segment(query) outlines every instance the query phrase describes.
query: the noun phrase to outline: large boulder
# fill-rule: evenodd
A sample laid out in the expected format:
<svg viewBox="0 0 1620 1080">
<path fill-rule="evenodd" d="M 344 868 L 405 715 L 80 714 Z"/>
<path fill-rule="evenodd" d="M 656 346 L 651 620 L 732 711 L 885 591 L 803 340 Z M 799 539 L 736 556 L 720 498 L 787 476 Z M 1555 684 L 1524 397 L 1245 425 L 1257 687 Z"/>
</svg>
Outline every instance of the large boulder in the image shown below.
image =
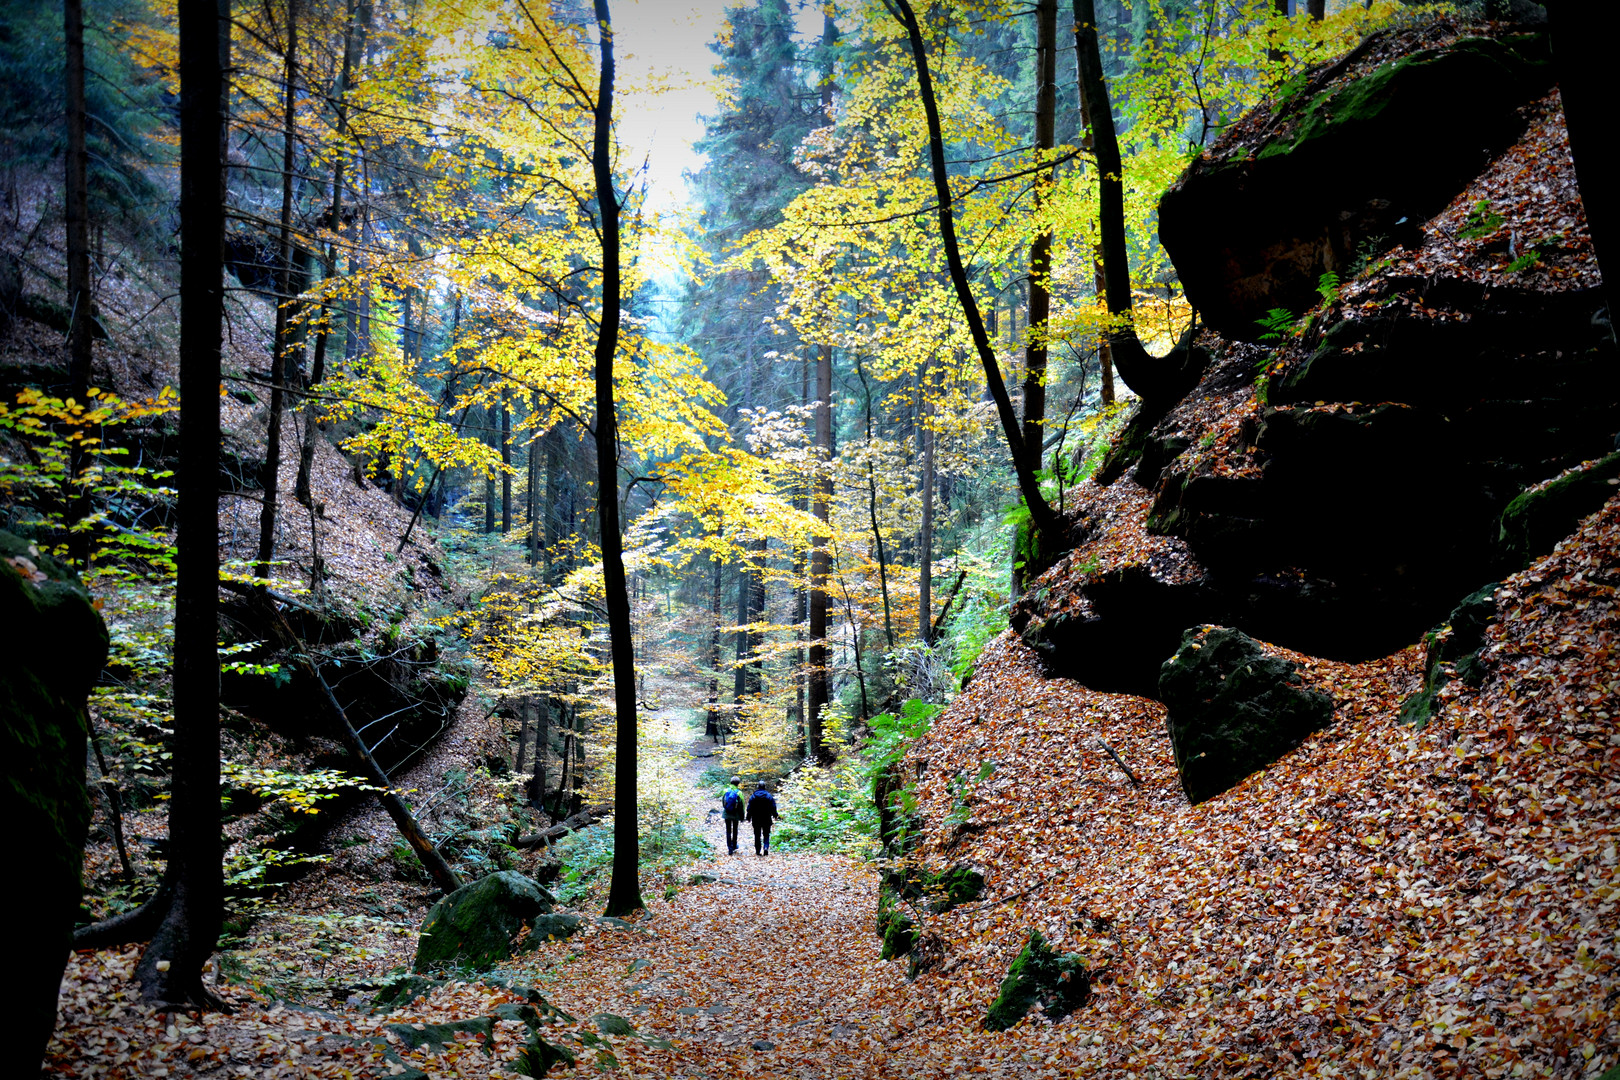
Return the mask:
<svg viewBox="0 0 1620 1080">
<path fill-rule="evenodd" d="M 1511 144 L 1525 126 L 1519 107 L 1543 95 L 1554 81 L 1546 35 L 1461 39 L 1433 47 L 1420 47 L 1435 28 L 1420 25 L 1393 36 L 1375 35 L 1340 62 L 1309 72 L 1283 90 L 1271 108 L 1252 113 L 1211 151 L 1199 157 L 1162 198 L 1159 209 L 1160 238 L 1204 323 L 1230 336 L 1256 341 L 1261 331 L 1256 321 L 1276 307 L 1298 313 L 1313 305 L 1320 276 L 1329 270 L 1343 274 L 1373 247 L 1386 246 L 1443 208 L 1493 154 Z"/>
<path fill-rule="evenodd" d="M 1620 449 L 1593 462 L 1585 463 L 1550 481 L 1530 488 L 1511 501 L 1500 516 L 1499 541 L 1505 556 L 1515 568 L 1523 568 L 1550 551 L 1561 540 L 1575 531 L 1582 519 L 1601 508 L 1609 499 L 1620 493 Z"/>
<path fill-rule="evenodd" d="M 1251 773 L 1273 763 L 1331 721 L 1333 702 L 1326 694 L 1302 687 L 1297 663 L 1267 654 L 1258 642 L 1234 628 L 1203 626 L 1187 630 L 1180 649 L 1161 668 L 1159 696 L 1167 707 L 1169 733 L 1182 788 L 1191 802 L 1198 803 L 1224 792 Z"/>
<path fill-rule="evenodd" d="M 21 538 L 0 531 L 0 622 L 7 640 L 0 663 L 0 759 L 3 763 L 0 816 L 11 830 L 15 865 L 28 868 L 28 887 L 13 891 L 13 923 L 23 931 L 12 935 L 9 955 L 15 986 L 20 1061 L 41 1061 L 55 1023 L 58 990 L 69 953 L 74 922 L 80 906 L 83 846 L 91 811 L 85 780 L 87 695 L 107 659 L 108 631 L 74 573 Z"/>
<path fill-rule="evenodd" d="M 440 899 L 429 911 L 420 936 L 413 969 L 417 973 L 450 969 L 484 971 L 514 956 L 514 938 L 553 910 L 555 899 L 532 880 L 514 871 L 501 871 L 464 886 Z"/>
<path fill-rule="evenodd" d="M 1048 946 L 1040 932 L 1031 931 L 1029 942 L 1015 959 L 987 1013 L 984 1027 L 997 1031 L 1006 1030 L 1017 1024 L 1039 1003 L 1046 1018 L 1056 1020 L 1084 1005 L 1090 998 L 1090 972 L 1077 954 L 1058 954 Z"/>
</svg>

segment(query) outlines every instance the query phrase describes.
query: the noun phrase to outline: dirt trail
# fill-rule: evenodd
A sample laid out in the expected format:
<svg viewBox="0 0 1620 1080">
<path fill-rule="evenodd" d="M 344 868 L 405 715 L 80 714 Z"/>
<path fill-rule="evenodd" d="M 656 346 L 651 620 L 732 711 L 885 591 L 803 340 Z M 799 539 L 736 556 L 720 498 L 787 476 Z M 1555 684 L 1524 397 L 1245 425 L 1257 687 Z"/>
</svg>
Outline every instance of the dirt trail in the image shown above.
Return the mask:
<svg viewBox="0 0 1620 1080">
<path fill-rule="evenodd" d="M 891 1065 L 886 1043 L 899 1029 L 872 1003 L 875 990 L 894 981 L 893 965 L 881 963 L 875 932 L 876 874 L 864 863 L 842 856 L 774 852 L 766 857 L 754 856 L 747 836 L 738 856 L 726 856 L 718 799 L 694 783 L 712 760 L 713 744 L 700 738 L 689 745 L 693 763 L 686 768 L 699 827 L 722 854 L 681 871 L 674 900 L 651 897 L 637 931 L 595 934 L 543 947 L 556 955 L 544 989 L 557 1006 L 577 1015 L 605 1012 L 626 1016 L 639 1032 L 671 1039 L 672 1051 L 647 1050 L 620 1041 L 614 1049 L 635 1072 L 647 1065 L 670 1077 L 784 1076 L 825 1078 L 909 1075 L 906 1067 Z"/>
</svg>

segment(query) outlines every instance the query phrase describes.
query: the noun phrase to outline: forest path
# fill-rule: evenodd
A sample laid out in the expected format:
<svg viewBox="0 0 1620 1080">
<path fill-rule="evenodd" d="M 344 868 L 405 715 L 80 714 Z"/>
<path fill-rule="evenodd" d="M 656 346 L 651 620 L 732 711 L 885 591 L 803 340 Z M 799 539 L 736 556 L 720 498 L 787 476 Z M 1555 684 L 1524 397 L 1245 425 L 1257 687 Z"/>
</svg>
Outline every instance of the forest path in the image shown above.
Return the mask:
<svg viewBox="0 0 1620 1080">
<path fill-rule="evenodd" d="M 613 1039 L 615 1056 L 635 1074 L 648 1067 L 656 1076 L 703 1078 L 740 1076 L 881 1077 L 908 1075 L 904 1064 L 890 1065 L 887 1042 L 912 1025 L 878 1010 L 876 991 L 900 981 L 894 965 L 881 962 L 875 931 L 877 875 L 869 865 L 846 856 L 774 852 L 758 858 L 746 834 L 736 857 L 720 854 L 679 871 L 673 900 L 648 892 L 646 911 L 632 931 L 592 933 L 541 947 L 555 955 L 542 989 L 557 1006 L 579 1017 L 604 1012 L 625 1016 L 640 1034 L 670 1039 L 674 1050 L 651 1049 L 632 1039 Z M 681 768 L 688 804 L 698 812 L 696 827 L 724 853 L 724 835 L 717 797 L 696 782 L 713 759 L 714 744 L 687 729 L 688 763 Z"/>
</svg>

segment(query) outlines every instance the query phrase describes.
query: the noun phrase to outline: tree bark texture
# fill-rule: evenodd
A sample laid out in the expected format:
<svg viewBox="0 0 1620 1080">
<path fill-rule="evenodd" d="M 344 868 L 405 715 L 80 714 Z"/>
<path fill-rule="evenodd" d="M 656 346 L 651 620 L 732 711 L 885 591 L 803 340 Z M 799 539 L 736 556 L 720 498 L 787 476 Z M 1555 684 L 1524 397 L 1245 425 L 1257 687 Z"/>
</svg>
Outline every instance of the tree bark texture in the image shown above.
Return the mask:
<svg viewBox="0 0 1620 1080">
<path fill-rule="evenodd" d="M 174 625 L 173 712 L 168 865 L 164 876 L 170 903 L 135 971 L 144 999 L 173 1006 L 211 1007 L 217 1004 L 202 982 L 202 968 L 214 950 L 222 923 L 223 882 L 220 813 L 220 764 L 218 626 L 218 451 L 220 440 L 219 396 L 223 311 L 227 73 L 229 56 L 229 0 L 182 4 L 179 16 L 180 120 L 181 137 L 180 450 L 177 472 L 177 569 Z"/>
<path fill-rule="evenodd" d="M 929 152 L 937 199 L 942 245 L 953 285 L 985 373 L 987 388 L 994 402 L 1012 458 L 1020 490 L 1037 534 L 1046 538 L 1054 553 L 1064 541 L 1061 523 L 1042 495 L 1035 473 L 1038 467 L 1039 443 L 1032 448 L 1026 443 L 970 284 L 956 234 L 952 209 L 953 199 L 946 162 L 941 123 L 920 25 L 908 0 L 887 0 L 906 31 L 917 69 L 918 86 L 929 133 Z"/>
<path fill-rule="evenodd" d="M 616 731 L 615 762 L 614 854 L 606 915 L 622 916 L 643 908 L 639 879 L 639 858 L 636 682 L 629 600 L 623 561 L 617 470 L 618 454 L 613 372 L 621 320 L 620 205 L 612 174 L 612 103 L 615 76 L 614 39 L 608 0 L 595 0 L 595 13 L 600 39 L 600 74 L 595 116 L 592 162 L 601 223 L 602 275 L 602 312 L 595 349 L 596 429 L 600 538 L 614 686 Z"/>
<path fill-rule="evenodd" d="M 1046 377 L 1049 347 L 1052 229 L 1043 224 L 1031 244 L 1029 262 L 1028 309 L 1023 390 L 1022 436 L 1037 471 L 1041 468 L 1046 408 Z M 1050 157 L 1055 144 L 1056 84 L 1056 38 L 1057 0 L 1038 0 L 1036 7 L 1037 34 L 1035 140 L 1038 161 Z M 1055 167 L 1038 174 L 1034 194 L 1036 216 L 1040 215 L 1050 183 L 1055 179 Z"/>
<path fill-rule="evenodd" d="M 270 563 L 274 556 L 278 503 L 282 423 L 288 365 L 290 315 L 292 306 L 293 248 L 291 231 L 294 189 L 297 25 L 297 0 L 288 0 L 284 72 L 282 194 L 278 227 L 278 265 L 276 307 L 272 345 L 271 381 L 265 461 L 261 476 L 263 496 L 255 575 L 263 580 L 270 576 Z"/>
</svg>

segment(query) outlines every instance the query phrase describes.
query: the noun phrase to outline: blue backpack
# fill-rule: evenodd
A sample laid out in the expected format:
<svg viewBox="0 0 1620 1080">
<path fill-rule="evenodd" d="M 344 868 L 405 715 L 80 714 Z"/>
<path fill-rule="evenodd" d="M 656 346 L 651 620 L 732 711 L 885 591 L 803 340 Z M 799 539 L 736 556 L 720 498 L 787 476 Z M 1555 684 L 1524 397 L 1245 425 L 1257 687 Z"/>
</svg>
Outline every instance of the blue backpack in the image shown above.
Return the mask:
<svg viewBox="0 0 1620 1080">
<path fill-rule="evenodd" d="M 741 810 L 742 802 L 740 793 L 734 789 L 730 789 L 725 792 L 723 798 L 723 808 L 728 813 L 735 813 Z"/>
</svg>

